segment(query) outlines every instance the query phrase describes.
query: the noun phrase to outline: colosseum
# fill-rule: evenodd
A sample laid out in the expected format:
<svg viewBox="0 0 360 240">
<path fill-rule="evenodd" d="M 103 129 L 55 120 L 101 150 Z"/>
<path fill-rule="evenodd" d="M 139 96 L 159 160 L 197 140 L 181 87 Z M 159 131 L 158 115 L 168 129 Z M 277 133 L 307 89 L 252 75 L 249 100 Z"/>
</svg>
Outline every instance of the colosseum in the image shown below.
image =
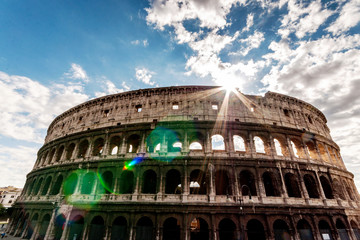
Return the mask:
<svg viewBox="0 0 360 240">
<path fill-rule="evenodd" d="M 353 174 L 347 171 L 340 154 L 339 146 L 332 140 L 325 115 L 312 105 L 296 98 L 268 91 L 264 96 L 244 95 L 238 91 L 227 91 L 220 87 L 206 86 L 181 86 L 137 90 L 97 98 L 74 107 L 56 117 L 48 129 L 44 144 L 38 152 L 35 164 L 27 179 L 23 192 L 17 201 L 7 230 L 8 234 L 27 239 L 59 239 L 166 240 L 220 240 L 247 239 L 251 240 L 276 239 L 360 240 L 360 197 L 353 182 Z"/>
</svg>

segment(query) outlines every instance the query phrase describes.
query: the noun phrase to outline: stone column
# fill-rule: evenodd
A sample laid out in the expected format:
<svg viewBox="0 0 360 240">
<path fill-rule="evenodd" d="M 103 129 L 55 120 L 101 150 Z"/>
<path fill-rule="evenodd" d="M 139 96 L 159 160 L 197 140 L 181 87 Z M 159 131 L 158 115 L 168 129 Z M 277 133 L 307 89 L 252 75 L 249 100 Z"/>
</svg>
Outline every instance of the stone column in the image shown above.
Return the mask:
<svg viewBox="0 0 360 240">
<path fill-rule="evenodd" d="M 286 202 L 286 200 L 288 197 L 287 190 L 286 188 L 284 179 L 281 166 L 279 165 L 281 164 L 277 164 L 277 167 L 279 171 L 281 183 L 282 192 L 281 193 L 282 198 L 283 196 L 284 202 Z"/>
<path fill-rule="evenodd" d="M 121 153 L 119 154 L 126 154 L 126 144 L 127 146 L 126 141 L 125 135 L 122 140 L 121 147 L 120 146 L 121 149 L 117 151 Z"/>
<path fill-rule="evenodd" d="M 56 202 L 54 208 L 54 209 L 52 213 L 52 215 L 50 219 L 49 225 L 46 232 L 44 239 L 53 239 L 54 237 L 53 233 L 55 218 L 56 218 L 56 214 L 58 210 L 58 207 Z"/>
<path fill-rule="evenodd" d="M 206 132 L 205 148 L 205 154 L 207 153 L 211 153 L 211 146 L 212 148 L 211 144 L 211 140 L 209 131 Z"/>
<path fill-rule="evenodd" d="M 68 215 L 67 215 L 65 223 L 63 232 L 62 233 L 61 240 L 66 240 L 68 235 L 69 228 L 69 224 L 72 208 L 68 213 Z"/>
<path fill-rule="evenodd" d="M 145 153 L 146 151 L 146 140 L 145 142 L 146 137 L 146 133 L 144 132 L 143 131 L 141 138 L 140 151 L 141 153 Z"/>
<path fill-rule="evenodd" d="M 261 202 L 263 198 L 266 197 L 265 187 L 264 186 L 262 180 L 262 178 L 259 171 L 258 166 L 255 167 L 257 178 L 258 179 L 255 179 L 257 184 L 259 185 L 257 186 L 260 200 Z"/>
<path fill-rule="evenodd" d="M 110 143 L 108 128 L 106 131 L 106 135 L 105 136 L 103 150 L 101 155 L 104 156 L 106 156 L 110 153 L 108 152 L 109 150 L 108 151 Z"/>
<path fill-rule="evenodd" d="M 318 175 L 318 173 L 319 172 L 315 171 L 315 174 L 317 182 L 318 183 L 320 196 L 326 206 L 326 202 L 325 199 L 326 199 L 322 186 L 320 179 Z"/>
<path fill-rule="evenodd" d="M 211 236 L 212 234 L 212 239 L 215 240 L 216 240 L 218 239 L 217 232 L 218 234 L 217 230 L 215 218 L 215 214 L 213 213 L 211 213 L 211 228 L 209 230 L 211 229 L 212 231 L 210 237 L 211 240 Z"/>
<path fill-rule="evenodd" d="M 187 160 L 185 160 L 183 167 L 183 173 L 182 190 L 182 200 L 183 202 L 187 202 L 187 198 L 189 194 L 189 182 L 187 168 Z"/>
<path fill-rule="evenodd" d="M 214 183 L 215 181 L 214 174 L 215 168 L 212 163 L 209 163 L 208 168 L 208 169 L 210 176 L 210 180 L 209 178 L 210 184 L 210 191 L 209 195 L 210 199 L 209 198 L 210 202 L 214 202 L 215 200 L 215 194 L 216 196 Z M 205 175 L 207 174 L 205 173 L 204 173 Z"/>
<path fill-rule="evenodd" d="M 306 186 L 305 185 L 301 172 L 298 165 L 295 167 L 297 168 L 298 178 L 300 182 L 301 190 L 306 201 L 306 203 L 309 203 L 309 197 Z"/>
<path fill-rule="evenodd" d="M 227 132 L 227 139 L 228 145 L 227 143 L 228 148 L 228 152 L 232 153 L 236 152 L 235 151 L 233 140 L 232 133 L 230 130 Z"/>
<path fill-rule="evenodd" d="M 140 178 L 139 174 L 139 170 L 137 166 L 135 166 L 134 170 L 135 184 L 134 191 L 132 195 L 132 201 L 137 201 L 137 197 L 139 193 L 139 187 L 140 183 L 139 182 L 141 178 Z"/>
<path fill-rule="evenodd" d="M 183 144 L 182 148 L 182 152 L 186 153 L 189 152 L 189 148 L 188 135 L 187 131 L 185 131 L 184 136 Z"/>
</svg>

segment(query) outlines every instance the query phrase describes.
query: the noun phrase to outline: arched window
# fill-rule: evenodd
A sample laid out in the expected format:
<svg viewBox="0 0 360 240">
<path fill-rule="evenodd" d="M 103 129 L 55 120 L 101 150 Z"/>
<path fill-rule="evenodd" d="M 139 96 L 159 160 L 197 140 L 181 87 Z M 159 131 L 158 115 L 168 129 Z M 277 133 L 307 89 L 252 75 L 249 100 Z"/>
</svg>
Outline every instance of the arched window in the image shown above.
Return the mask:
<svg viewBox="0 0 360 240">
<path fill-rule="evenodd" d="M 153 133 L 147 138 L 147 151 L 151 153 L 159 152 L 161 149 L 161 136 L 157 134 Z"/>
<path fill-rule="evenodd" d="M 299 154 L 298 149 L 294 142 L 292 140 L 291 142 L 291 146 L 293 150 L 294 156 L 298 158 L 300 157 Z"/>
<path fill-rule="evenodd" d="M 284 156 L 282 151 L 282 147 L 279 141 L 279 139 L 278 141 L 275 137 L 274 142 L 276 153 L 278 156 Z"/>
<path fill-rule="evenodd" d="M 326 198 L 328 199 L 332 199 L 334 198 L 332 188 L 330 184 L 330 183 L 326 177 L 322 176 L 320 176 L 320 181 Z"/>
<path fill-rule="evenodd" d="M 80 143 L 78 152 L 77 157 L 80 158 L 84 158 L 86 155 L 89 144 L 87 140 L 84 140 Z"/>
<path fill-rule="evenodd" d="M 243 138 L 237 135 L 235 135 L 233 136 L 234 150 L 236 151 L 240 151 L 245 152 L 246 150 L 245 143 Z"/>
<path fill-rule="evenodd" d="M 313 142 L 310 141 L 306 143 L 306 148 L 311 159 L 318 159 L 318 156 L 316 152 L 315 146 Z"/>
<path fill-rule="evenodd" d="M 111 171 L 107 171 L 102 174 L 101 175 L 99 179 L 100 181 L 98 192 L 98 193 L 103 194 L 109 194 L 113 192 L 113 175 Z"/>
<path fill-rule="evenodd" d="M 64 215 L 62 213 L 55 218 L 54 227 L 54 240 L 61 240 L 62 234 L 65 227 L 66 219 Z"/>
<path fill-rule="evenodd" d="M 192 150 L 202 150 L 203 148 L 204 138 L 202 134 L 198 132 L 192 132 L 194 133 L 189 133 L 188 138 L 188 139 L 190 143 L 189 149 Z"/>
<path fill-rule="evenodd" d="M 76 144 L 72 143 L 68 146 L 66 154 L 66 159 L 69 160 L 72 158 L 75 147 L 75 145 Z"/>
<path fill-rule="evenodd" d="M 143 177 L 143 182 L 142 193 L 150 194 L 154 194 L 156 193 L 157 185 L 157 174 L 152 170 L 148 170 L 144 172 Z"/>
<path fill-rule="evenodd" d="M 81 194 L 91 194 L 92 192 L 93 187 L 95 182 L 95 174 L 93 172 L 89 172 L 85 174 L 82 181 L 81 190 Z"/>
<path fill-rule="evenodd" d="M 346 189 L 349 196 L 352 201 L 354 201 L 354 195 L 352 190 L 350 186 L 347 186 Z"/>
<path fill-rule="evenodd" d="M 209 231 L 208 224 L 204 219 L 200 218 L 195 218 L 191 221 L 190 226 L 190 240 L 206 240 L 210 239 L 209 236 Z"/>
<path fill-rule="evenodd" d="M 42 185 L 43 178 L 40 178 L 40 179 L 37 184 L 34 190 L 34 195 L 37 195 L 40 189 L 41 183 Z"/>
<path fill-rule="evenodd" d="M 219 195 L 232 195 L 232 191 L 231 186 L 228 175 L 227 171 L 223 170 L 217 170 L 215 174 L 215 180 L 216 194 Z"/>
<path fill-rule="evenodd" d="M 330 162 L 329 157 L 328 159 L 328 155 L 326 151 L 324 146 L 322 144 L 318 144 L 318 147 L 322 160 L 326 162 Z"/>
<path fill-rule="evenodd" d="M 249 220 L 246 227 L 247 229 L 248 240 L 265 240 L 265 233 L 263 225 L 261 222 L 255 219 Z"/>
<path fill-rule="evenodd" d="M 58 177 L 55 183 L 52 188 L 51 195 L 57 195 L 60 191 L 60 189 L 62 185 L 63 180 L 63 176 L 61 175 L 59 176 Z"/>
<path fill-rule="evenodd" d="M 168 144 L 167 151 L 170 152 L 181 152 L 182 147 L 182 143 L 180 141 L 180 135 L 169 130 L 168 129 L 167 144 Z"/>
<path fill-rule="evenodd" d="M 150 240 L 154 239 L 153 224 L 153 223 L 150 218 L 146 217 L 143 217 L 139 219 L 136 226 L 136 240 Z"/>
<path fill-rule="evenodd" d="M 190 150 L 202 150 L 202 145 L 198 142 L 192 142 L 189 147 Z"/>
<path fill-rule="evenodd" d="M 291 173 L 287 173 L 285 176 L 285 183 L 287 191 L 289 197 L 301 198 L 301 193 L 299 188 L 299 184 L 297 180 L 295 175 Z"/>
<path fill-rule="evenodd" d="M 63 191 L 65 196 L 71 195 L 75 193 L 75 191 L 78 181 L 78 175 L 75 173 L 73 173 L 69 176 L 68 176 L 64 182 L 64 184 Z"/>
<path fill-rule="evenodd" d="M 291 236 L 289 232 L 289 228 L 285 221 L 279 219 L 274 222 L 273 227 L 275 238 L 275 240 L 291 240 Z"/>
<path fill-rule="evenodd" d="M 70 231 L 69 229 L 69 235 L 67 239 L 78 240 L 82 239 L 83 230 L 84 226 L 84 218 L 80 215 L 78 215 L 72 218 L 71 219 L 72 224 L 68 226 L 70 227 Z"/>
<path fill-rule="evenodd" d="M 45 184 L 41 192 L 42 197 L 43 196 L 46 195 L 50 186 L 52 179 L 52 178 L 50 175 L 46 180 Z"/>
<path fill-rule="evenodd" d="M 55 150 L 57 149 L 53 148 L 50 153 L 48 159 L 48 163 L 49 165 L 52 161 L 55 154 Z"/>
<path fill-rule="evenodd" d="M 123 194 L 129 194 L 133 193 L 134 181 L 134 176 L 133 172 L 126 170 L 122 172 L 120 180 L 120 193 Z"/>
<path fill-rule="evenodd" d="M 104 139 L 102 138 L 98 138 L 94 143 L 93 149 L 92 156 L 98 156 L 102 154 L 104 146 Z"/>
<path fill-rule="evenodd" d="M 301 240 L 313 240 L 313 234 L 310 226 L 306 220 L 302 219 L 297 223 L 297 229 Z"/>
<path fill-rule="evenodd" d="M 212 150 L 225 150 L 225 146 L 224 139 L 221 135 L 218 134 L 211 136 Z"/>
<path fill-rule="evenodd" d="M 56 157 L 55 161 L 58 162 L 60 161 L 64 151 L 64 146 L 62 145 L 59 149 L 56 155 Z"/>
<path fill-rule="evenodd" d="M 48 152 L 46 152 L 42 157 L 42 161 L 41 165 L 45 165 L 46 163 L 47 158 L 48 154 Z"/>
<path fill-rule="evenodd" d="M 46 234 L 46 232 L 49 226 L 50 220 L 50 216 L 51 215 L 47 214 L 42 218 L 42 220 L 39 230 L 38 234 L 38 238 L 43 239 L 44 239 L 44 238 Z"/>
<path fill-rule="evenodd" d="M 167 172 L 166 176 L 165 193 L 168 194 L 181 194 L 182 190 L 181 182 L 181 178 L 180 174 L 178 170 L 172 169 Z"/>
<path fill-rule="evenodd" d="M 249 191 L 250 189 L 251 196 L 257 196 L 256 186 L 255 184 L 255 180 L 254 176 L 250 171 L 244 170 L 243 172 L 242 170 L 239 176 L 240 187 L 240 191 L 242 194 L 242 196 L 249 196 Z"/>
<path fill-rule="evenodd" d="M 111 240 L 117 240 L 128 239 L 127 234 L 127 222 L 125 218 L 121 216 L 119 217 L 117 217 L 113 222 L 111 230 Z"/>
<path fill-rule="evenodd" d="M 338 231 L 340 238 L 340 239 L 345 240 L 350 240 L 350 239 L 347 233 L 346 227 L 343 222 L 339 219 L 337 219 L 336 223 L 336 227 Z"/>
<path fill-rule="evenodd" d="M 101 216 L 97 216 L 93 218 L 91 222 L 88 236 L 88 240 L 96 240 L 103 239 L 104 237 L 105 231 L 105 227 L 103 218 Z"/>
<path fill-rule="evenodd" d="M 277 182 L 273 173 L 269 172 L 265 172 L 262 177 L 266 193 L 266 196 L 280 196 L 280 193 L 277 187 L 278 186 Z"/>
<path fill-rule="evenodd" d="M 344 194 L 343 187 L 337 179 L 333 179 L 334 193 L 334 194 L 336 197 L 341 199 L 344 200 L 346 199 Z"/>
<path fill-rule="evenodd" d="M 32 180 L 32 182 L 30 184 L 27 192 L 27 196 L 29 196 L 32 192 L 34 188 L 36 181 L 36 179 Z"/>
<path fill-rule="evenodd" d="M 310 198 L 319 198 L 319 194 L 318 190 L 317 185 L 314 179 L 310 174 L 306 174 L 305 176 L 304 174 L 304 181 L 308 194 Z"/>
<path fill-rule="evenodd" d="M 222 240 L 233 240 L 237 239 L 236 236 L 236 226 L 234 222 L 230 219 L 226 218 L 224 219 L 222 219 L 219 224 L 219 239 Z"/>
<path fill-rule="evenodd" d="M 36 226 L 38 221 L 38 216 L 39 216 L 36 212 L 35 216 L 34 214 L 30 222 L 30 225 L 27 230 L 27 234 L 26 238 L 29 239 L 31 238 L 33 234 L 33 230 L 34 230 Z"/>
<path fill-rule="evenodd" d="M 119 136 L 115 136 L 111 138 L 110 143 L 110 154 L 112 155 L 116 155 L 118 153 L 121 142 L 121 138 Z"/>
<path fill-rule="evenodd" d="M 166 219 L 163 225 L 163 240 L 180 240 L 180 224 L 178 220 L 175 218 L 171 217 L 167 219 Z"/>
<path fill-rule="evenodd" d="M 320 233 L 322 237 L 322 239 L 327 239 L 331 240 L 333 239 L 330 226 L 329 225 L 326 221 L 322 220 L 320 220 L 318 225 Z"/>
<path fill-rule="evenodd" d="M 190 175 L 190 194 L 207 194 L 207 180 L 205 175 L 203 171 L 196 169 L 198 170 L 193 170 Z"/>
<path fill-rule="evenodd" d="M 253 139 L 255 147 L 255 151 L 258 153 L 265 153 L 265 146 L 263 141 L 260 137 L 256 136 Z"/>
</svg>

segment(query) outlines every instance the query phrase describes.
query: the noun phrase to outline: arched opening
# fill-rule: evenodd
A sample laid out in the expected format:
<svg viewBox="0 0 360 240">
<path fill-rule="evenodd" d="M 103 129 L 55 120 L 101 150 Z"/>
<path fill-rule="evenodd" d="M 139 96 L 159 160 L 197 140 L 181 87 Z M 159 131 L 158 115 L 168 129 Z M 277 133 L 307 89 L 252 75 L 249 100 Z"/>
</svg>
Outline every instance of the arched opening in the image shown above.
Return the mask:
<svg viewBox="0 0 360 240">
<path fill-rule="evenodd" d="M 326 162 L 330 162 L 328 155 L 325 148 L 322 144 L 318 144 L 318 147 L 322 160 Z"/>
<path fill-rule="evenodd" d="M 275 175 L 271 172 L 264 172 L 262 176 L 265 189 L 266 195 L 267 196 L 280 196 L 280 192 L 277 187 L 279 185 L 277 180 L 276 179 Z"/>
<path fill-rule="evenodd" d="M 301 198 L 301 192 L 299 186 L 299 184 L 297 180 L 295 175 L 291 173 L 287 173 L 285 176 L 285 183 L 287 191 L 289 197 Z"/>
<path fill-rule="evenodd" d="M 261 153 L 265 154 L 265 147 L 264 142 L 260 137 L 256 136 L 253 139 L 256 153 Z"/>
<path fill-rule="evenodd" d="M 72 218 L 70 224 L 69 222 L 70 227 L 69 231 L 69 235 L 68 239 L 75 240 L 80 240 L 82 239 L 84 224 L 84 218 L 80 215 L 76 215 L 76 216 Z"/>
<path fill-rule="evenodd" d="M 182 191 L 181 180 L 180 172 L 178 170 L 172 169 L 168 171 L 166 175 L 165 192 L 167 194 L 181 194 Z"/>
<path fill-rule="evenodd" d="M 27 225 L 27 222 L 29 217 L 29 213 L 27 213 L 24 217 L 19 220 L 20 224 L 19 227 L 20 231 L 14 236 L 19 237 L 23 234 L 23 233 Z"/>
<path fill-rule="evenodd" d="M 120 147 L 121 142 L 121 138 L 119 136 L 115 136 L 111 138 L 110 143 L 109 150 L 111 155 L 115 155 L 119 153 L 118 152 Z"/>
<path fill-rule="evenodd" d="M 63 192 L 66 196 L 74 194 L 78 181 L 78 175 L 76 173 L 72 173 L 71 175 L 67 177 L 67 178 L 64 182 Z"/>
<path fill-rule="evenodd" d="M 299 234 L 301 240 L 313 240 L 313 234 L 310 226 L 306 220 L 302 219 L 297 223 L 297 230 Z"/>
<path fill-rule="evenodd" d="M 190 194 L 200 194 L 204 195 L 207 194 L 207 180 L 204 172 L 200 170 L 196 169 L 197 170 L 193 170 L 190 174 Z"/>
<path fill-rule="evenodd" d="M 167 140 L 167 151 L 170 152 L 181 152 L 182 147 L 182 143 L 180 141 L 180 135 L 169 130 Z"/>
<path fill-rule="evenodd" d="M 188 138 L 190 143 L 189 150 L 194 150 L 194 151 L 198 150 L 202 150 L 203 148 L 204 142 L 204 138 L 202 134 L 198 132 L 193 132 L 188 135 Z"/>
<path fill-rule="evenodd" d="M 301 156 L 299 143 L 295 141 L 294 143 L 294 141 L 290 141 L 293 152 L 295 157 L 300 158 Z"/>
<path fill-rule="evenodd" d="M 312 142 L 310 141 L 306 143 L 306 147 L 309 155 L 311 159 L 318 159 L 318 156 L 316 151 L 315 144 Z"/>
<path fill-rule="evenodd" d="M 156 193 L 157 185 L 157 174 L 152 170 L 148 170 L 144 172 L 143 176 L 143 180 L 142 193 L 150 194 L 154 194 Z"/>
<path fill-rule="evenodd" d="M 219 229 L 219 239 L 222 240 L 234 240 L 236 239 L 236 235 L 235 233 L 236 229 L 236 225 L 235 224 L 231 219 L 226 218 L 221 220 L 218 227 Z"/>
<path fill-rule="evenodd" d="M 273 227 L 275 238 L 275 240 L 291 240 L 291 236 L 289 232 L 289 228 L 285 221 L 279 219 L 274 222 Z"/>
<path fill-rule="evenodd" d="M 127 145 L 126 152 L 131 153 L 137 153 L 139 149 L 140 143 L 140 136 L 136 134 L 134 134 L 129 137 L 128 137 L 127 141 Z"/>
<path fill-rule="evenodd" d="M 62 145 L 57 152 L 55 161 L 58 162 L 60 161 L 64 151 L 64 146 Z"/>
<path fill-rule="evenodd" d="M 208 224 L 204 219 L 200 218 L 195 218 L 191 221 L 190 226 L 190 240 L 209 240 L 209 231 Z"/>
<path fill-rule="evenodd" d="M 39 215 L 37 213 L 31 218 L 30 225 L 28 227 L 27 231 L 26 238 L 29 239 L 32 237 L 34 230 L 37 224 Z"/>
<path fill-rule="evenodd" d="M 330 183 L 326 177 L 322 176 L 320 176 L 320 181 L 326 198 L 328 199 L 332 199 L 334 198 L 332 189 Z"/>
<path fill-rule="evenodd" d="M 43 178 L 40 178 L 40 179 L 37 184 L 34 190 L 34 195 L 37 195 L 39 191 L 40 187 L 42 184 Z"/>
<path fill-rule="evenodd" d="M 225 146 L 224 139 L 221 135 L 217 134 L 215 136 L 214 134 L 211 138 L 212 150 L 225 150 Z"/>
<path fill-rule="evenodd" d="M 42 221 L 39 229 L 38 236 L 37 238 L 40 239 L 45 239 L 45 237 L 50 221 L 50 216 L 51 215 L 47 214 L 42 218 Z"/>
<path fill-rule="evenodd" d="M 126 170 L 122 172 L 120 179 L 120 191 L 118 191 L 122 194 L 129 194 L 133 193 L 134 177 L 134 176 L 133 172 Z"/>
<path fill-rule="evenodd" d="M 255 219 L 251 219 L 253 220 L 248 221 L 246 228 L 247 228 L 247 232 L 248 240 L 265 240 L 265 233 L 263 225 L 261 222 Z"/>
<path fill-rule="evenodd" d="M 139 219 L 136 226 L 136 240 L 150 240 L 154 239 L 153 227 L 153 223 L 150 218 L 147 217 L 143 217 Z"/>
<path fill-rule="evenodd" d="M 75 145 L 76 144 L 72 143 L 68 146 L 66 154 L 66 159 L 69 160 L 72 158 L 75 147 Z"/>
<path fill-rule="evenodd" d="M 48 177 L 47 178 L 45 184 L 41 192 L 42 197 L 43 196 L 47 194 L 50 186 L 51 180 L 52 182 L 52 177 L 50 176 Z"/>
<path fill-rule="evenodd" d="M 215 181 L 216 195 L 232 195 L 232 191 L 231 186 L 228 175 L 227 171 L 223 170 L 217 170 L 215 174 Z"/>
<path fill-rule="evenodd" d="M 53 186 L 50 194 L 53 195 L 57 195 L 60 191 L 60 189 L 62 185 L 63 180 L 63 176 L 61 175 L 60 174 L 57 178 L 57 179 L 54 185 Z"/>
<path fill-rule="evenodd" d="M 202 145 L 198 142 L 192 142 L 189 147 L 190 150 L 202 150 Z"/>
<path fill-rule="evenodd" d="M 276 155 L 280 156 L 284 156 L 282 149 L 282 146 L 279 140 L 275 138 L 274 139 L 274 143 L 276 154 Z"/>
<path fill-rule="evenodd" d="M 48 152 L 46 152 L 42 157 L 41 165 L 45 165 L 46 163 L 47 158 L 48 154 Z"/>
<path fill-rule="evenodd" d="M 66 219 L 64 215 L 62 213 L 55 218 L 54 227 L 54 240 L 60 240 L 62 236 L 64 228 L 65 228 Z"/>
<path fill-rule="evenodd" d="M 88 237 L 88 240 L 96 240 L 103 239 L 104 237 L 105 231 L 105 227 L 103 218 L 100 216 L 95 216 L 92 220 L 90 226 Z"/>
<path fill-rule="evenodd" d="M 333 240 L 332 234 L 331 233 L 331 229 L 329 225 L 326 221 L 322 220 L 320 220 L 318 225 L 320 233 L 322 237 L 322 239 L 327 240 Z"/>
<path fill-rule="evenodd" d="M 107 171 L 103 173 L 102 173 L 99 179 L 100 182 L 98 190 L 98 193 L 103 194 L 109 194 L 113 192 L 113 175 L 111 171 Z"/>
<path fill-rule="evenodd" d="M 251 196 L 257 196 L 257 194 L 255 182 L 255 178 L 253 174 L 250 171 L 244 170 L 240 172 L 239 180 L 240 186 L 240 191 L 242 194 L 242 196 L 249 196 L 249 191 L 250 189 Z M 243 187 L 243 186 L 247 186 L 248 187 Z"/>
<path fill-rule="evenodd" d="M 31 182 L 27 191 L 27 196 L 29 196 L 32 192 L 34 188 L 35 182 L 36 184 L 36 179 L 33 179 L 35 180 L 31 180 L 33 181 Z"/>
<path fill-rule="evenodd" d="M 180 240 L 180 224 L 178 220 L 175 218 L 171 217 L 167 219 L 166 219 L 163 225 L 163 240 Z"/>
<path fill-rule="evenodd" d="M 350 224 L 351 224 L 352 231 L 354 232 L 354 236 L 355 235 L 357 240 L 360 240 L 360 231 L 358 226 L 354 220 L 351 220 Z"/>
<path fill-rule="evenodd" d="M 104 146 L 104 140 L 103 138 L 99 138 L 95 140 L 93 148 L 92 156 L 98 156 L 102 154 Z"/>
<path fill-rule="evenodd" d="M 81 194 L 91 194 L 92 192 L 95 181 L 95 174 L 93 172 L 89 172 L 84 175 L 81 186 Z"/>
<path fill-rule="evenodd" d="M 111 240 L 124 240 L 128 239 L 127 234 L 127 222 L 125 218 L 121 216 L 118 216 L 113 222 L 111 230 Z"/>
<path fill-rule="evenodd" d="M 80 158 L 84 158 L 86 155 L 88 148 L 89 144 L 87 140 L 84 140 L 80 143 L 78 152 L 77 157 Z"/>
<path fill-rule="evenodd" d="M 233 137 L 234 150 L 237 151 L 245 152 L 246 150 L 245 143 L 244 139 L 241 136 L 235 135 Z"/>
<path fill-rule="evenodd" d="M 354 201 L 354 195 L 352 190 L 350 186 L 347 186 L 346 189 L 349 196 L 352 201 Z"/>
<path fill-rule="evenodd" d="M 344 193 L 343 188 L 339 181 L 336 179 L 333 180 L 334 193 L 335 197 L 339 198 L 343 200 L 345 200 L 346 199 Z"/>
<path fill-rule="evenodd" d="M 313 177 L 309 174 L 305 174 L 304 177 L 304 181 L 308 194 L 310 198 L 319 198 L 319 194 L 318 190 L 317 185 Z"/>
<path fill-rule="evenodd" d="M 160 151 L 161 149 L 161 144 L 162 140 L 161 136 L 155 133 L 153 133 L 149 135 L 147 139 L 147 151 L 150 153 L 155 153 Z"/>
<path fill-rule="evenodd" d="M 339 219 L 337 219 L 336 223 L 336 227 L 337 229 L 341 240 L 350 240 L 350 239 L 347 232 L 346 227 L 343 222 Z"/>
<path fill-rule="evenodd" d="M 48 163 L 49 165 L 52 161 L 55 154 L 55 150 L 57 149 L 53 148 L 50 153 L 48 157 Z"/>
</svg>

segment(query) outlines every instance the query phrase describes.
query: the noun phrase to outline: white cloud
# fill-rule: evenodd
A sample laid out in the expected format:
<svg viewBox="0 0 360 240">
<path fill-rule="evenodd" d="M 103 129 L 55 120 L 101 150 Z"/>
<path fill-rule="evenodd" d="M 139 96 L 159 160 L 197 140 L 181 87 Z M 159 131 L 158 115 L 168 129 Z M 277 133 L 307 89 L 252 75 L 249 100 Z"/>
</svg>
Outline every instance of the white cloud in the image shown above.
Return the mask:
<svg viewBox="0 0 360 240">
<path fill-rule="evenodd" d="M 134 40 L 130 42 L 132 45 L 137 45 L 141 44 L 145 47 L 149 46 L 147 45 L 149 44 L 147 39 L 143 39 L 145 40 Z"/>
<path fill-rule="evenodd" d="M 141 42 L 143 42 L 143 46 L 146 47 L 149 45 L 148 40 L 146 39 Z"/>
<path fill-rule="evenodd" d="M 252 26 L 253 26 L 254 22 L 254 15 L 255 14 L 251 13 L 247 15 L 246 25 L 247 26 L 243 28 L 242 32 L 244 32 L 249 31 Z"/>
<path fill-rule="evenodd" d="M 65 76 L 68 78 L 76 80 L 82 80 L 88 83 L 89 79 L 86 72 L 79 64 L 73 63 L 72 62 L 71 67 L 68 72 L 65 73 Z"/>
<path fill-rule="evenodd" d="M 125 91 L 126 90 L 117 88 L 114 83 L 104 77 L 103 78 L 102 82 L 101 80 L 101 85 L 100 85 L 103 90 L 102 92 L 95 92 L 95 96 L 98 97 L 99 97 L 112 94 L 120 93 Z M 124 81 L 123 84 L 124 86 Z"/>
<path fill-rule="evenodd" d="M 360 1 L 358 0 L 351 0 L 345 4 L 342 8 L 339 16 L 326 30 L 336 35 L 340 34 L 347 31 L 351 28 L 357 25 L 360 21 Z"/>
<path fill-rule="evenodd" d="M 136 71 L 135 76 L 137 80 L 142 82 L 148 85 L 153 85 L 156 83 L 153 81 L 151 81 L 152 76 L 156 73 L 150 71 L 146 68 L 139 68 L 139 67 L 134 70 Z"/>
<path fill-rule="evenodd" d="M 242 46 L 239 51 L 235 52 L 229 53 L 229 55 L 241 55 L 245 56 L 253 49 L 259 48 L 259 47 L 264 40 L 265 40 L 264 35 L 262 32 L 255 31 L 254 34 L 249 36 L 245 39 L 240 39 L 239 42 L 242 43 Z"/>
<path fill-rule="evenodd" d="M 135 45 L 139 45 L 140 41 L 141 40 L 134 40 L 130 42 L 132 43 L 130 44 Z"/>
</svg>

